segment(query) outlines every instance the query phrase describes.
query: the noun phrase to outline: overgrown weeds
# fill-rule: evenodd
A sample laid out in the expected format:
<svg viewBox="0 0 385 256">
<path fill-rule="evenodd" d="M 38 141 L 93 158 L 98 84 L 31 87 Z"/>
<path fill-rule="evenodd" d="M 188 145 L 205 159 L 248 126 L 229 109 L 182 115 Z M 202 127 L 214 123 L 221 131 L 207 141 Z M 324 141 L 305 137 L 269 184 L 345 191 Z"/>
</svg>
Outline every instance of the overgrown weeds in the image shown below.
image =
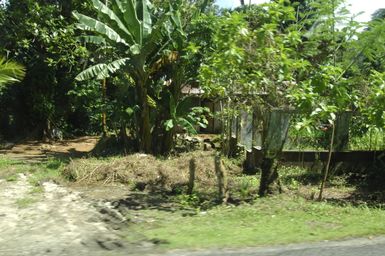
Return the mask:
<svg viewBox="0 0 385 256">
<path fill-rule="evenodd" d="M 217 197 L 217 180 L 214 169 L 214 152 L 197 151 L 183 154 L 179 156 L 161 159 L 150 155 L 136 154 L 120 157 L 98 159 L 94 158 L 86 159 L 79 159 L 72 161 L 63 169 L 62 174 L 66 179 L 81 185 L 122 183 L 132 191 L 162 193 L 168 196 L 178 196 L 169 199 L 174 202 L 179 202 L 183 206 L 199 207 L 205 209 L 202 205 L 213 205 L 212 201 Z M 285 193 L 296 195 L 309 199 L 315 199 L 322 176 L 321 170 L 291 166 L 282 166 L 279 171 L 281 184 Z M 223 159 L 224 166 L 229 173 L 229 186 L 230 196 L 229 203 L 238 205 L 243 202 L 251 203 L 258 198 L 257 193 L 260 180 L 259 174 L 251 176 L 242 174 L 240 160 Z M 357 198 L 365 198 L 369 200 L 368 196 L 359 197 L 366 183 L 360 180 L 360 186 L 350 180 L 352 175 L 348 172 L 340 172 L 329 177 L 327 184 L 326 199 L 353 201 Z M 194 157 L 197 161 L 196 177 L 193 197 L 187 193 L 189 174 L 189 160 Z M 367 175 L 364 181 L 370 181 L 381 173 L 377 171 L 375 175 Z M 376 192 L 374 196 L 378 199 L 384 198 L 383 193 Z"/>
<path fill-rule="evenodd" d="M 197 163 L 196 172 L 196 189 L 206 190 L 207 188 L 211 188 L 215 189 L 216 183 L 216 178 L 214 170 L 214 154 L 206 152 L 193 152 L 184 154 L 178 157 L 174 157 L 166 159 L 160 159 L 150 155 L 140 154 L 135 154 L 117 158 L 97 159 L 81 159 L 72 161 L 63 171 L 63 176 L 74 182 L 82 184 L 89 184 L 100 183 L 104 184 L 117 183 L 121 183 L 132 187 L 133 190 L 145 191 L 160 191 L 169 192 L 177 194 L 184 193 L 187 187 L 189 176 L 189 162 L 191 158 L 195 158 Z M 228 162 L 227 166 L 230 171 L 234 173 L 241 173 L 241 168 Z"/>
<path fill-rule="evenodd" d="M 99 158 L 87 158 L 71 160 L 69 163 L 53 158 L 43 163 L 25 164 L 2 157 L 0 161 L 0 178 L 11 182 L 17 180 L 19 173 L 27 173 L 30 184 L 37 186 L 46 181 L 53 181 L 57 183 L 70 182 L 81 186 L 88 185 L 98 185 L 121 184 L 130 191 L 161 195 L 170 202 L 177 204 L 181 207 L 207 209 L 218 203 L 216 200 L 218 192 L 214 164 L 214 151 L 196 151 L 167 158 L 157 158 L 151 155 L 139 154 L 134 154 L 122 157 Z M 340 171 L 332 175 L 328 181 L 327 186 L 326 199 L 341 203 L 367 202 L 371 205 L 382 204 L 385 200 L 383 173 L 383 169 L 379 168 L 375 170 L 368 167 L 363 172 L 354 171 Z M 242 174 L 241 159 L 223 159 L 223 164 L 229 175 L 228 183 L 230 195 L 229 203 L 237 205 L 243 203 L 252 203 L 258 198 L 257 194 L 260 180 L 259 174 L 251 176 Z M 300 196 L 307 199 L 314 199 L 318 192 L 319 183 L 322 176 L 320 170 L 316 170 L 292 166 L 282 166 L 279 171 L 281 184 L 285 193 Z M 189 162 L 194 157 L 197 164 L 194 190 L 192 195 L 188 195 Z"/>
</svg>

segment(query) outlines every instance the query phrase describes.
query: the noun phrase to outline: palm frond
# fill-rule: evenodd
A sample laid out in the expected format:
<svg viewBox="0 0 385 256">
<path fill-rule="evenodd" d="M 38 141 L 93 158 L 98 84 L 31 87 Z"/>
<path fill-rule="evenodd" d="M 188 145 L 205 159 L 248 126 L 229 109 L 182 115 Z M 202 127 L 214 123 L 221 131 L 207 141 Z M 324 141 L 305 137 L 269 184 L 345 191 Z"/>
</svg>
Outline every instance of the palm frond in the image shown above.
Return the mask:
<svg viewBox="0 0 385 256">
<path fill-rule="evenodd" d="M 25 68 L 21 65 L 13 61 L 8 61 L 3 57 L 0 56 L 0 88 L 8 84 L 19 82 L 25 75 Z"/>
</svg>

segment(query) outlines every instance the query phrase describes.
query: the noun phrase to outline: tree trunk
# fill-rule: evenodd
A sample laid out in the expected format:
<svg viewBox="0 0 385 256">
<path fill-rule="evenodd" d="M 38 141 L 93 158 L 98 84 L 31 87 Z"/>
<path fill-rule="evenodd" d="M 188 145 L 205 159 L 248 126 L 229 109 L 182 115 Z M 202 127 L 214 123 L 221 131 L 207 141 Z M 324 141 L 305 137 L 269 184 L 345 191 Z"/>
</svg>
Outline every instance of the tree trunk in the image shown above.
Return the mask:
<svg viewBox="0 0 385 256">
<path fill-rule="evenodd" d="M 106 79 L 103 79 L 102 84 L 102 99 L 103 103 L 102 118 L 102 131 L 103 137 L 107 136 L 107 119 L 106 108 L 107 90 L 107 86 Z"/>
<path fill-rule="evenodd" d="M 152 144 L 150 118 L 150 114 L 148 102 L 147 96 L 148 97 L 146 84 L 145 80 L 140 80 L 137 85 L 139 100 L 140 100 L 141 108 L 139 124 L 139 151 L 146 153 L 151 153 L 152 151 Z"/>
<path fill-rule="evenodd" d="M 290 121 L 291 117 L 291 113 L 289 111 L 279 110 L 274 110 L 269 113 L 268 112 L 264 121 L 263 142 L 263 160 L 261 166 L 261 181 L 259 191 L 259 196 L 265 196 L 271 194 L 281 193 L 281 188 L 280 183 L 278 179 L 278 170 L 277 172 L 279 158 L 282 152 L 284 144 L 286 140 Z"/>
<path fill-rule="evenodd" d="M 52 138 L 51 133 L 52 135 L 52 129 L 50 119 L 49 121 L 48 117 L 44 125 L 43 129 L 43 133 L 42 140 L 45 142 L 49 142 Z"/>
<path fill-rule="evenodd" d="M 72 5 L 72 0 L 61 0 L 60 2 L 61 8 L 61 12 L 62 16 L 68 20 L 70 20 L 72 18 L 72 14 L 73 8 L 72 9 L 73 3 Z"/>
<path fill-rule="evenodd" d="M 259 195 L 261 196 L 272 195 L 276 194 L 281 193 L 282 189 L 278 178 L 278 170 L 277 172 L 278 164 L 278 159 L 264 158 L 261 167 L 261 181 L 259 191 Z"/>
<path fill-rule="evenodd" d="M 169 154 L 171 150 L 172 150 L 174 145 L 174 140 L 175 130 L 174 128 L 169 131 L 165 131 L 164 137 L 162 142 L 159 143 L 163 143 L 162 148 L 162 154 Z"/>
<path fill-rule="evenodd" d="M 120 133 L 119 131 L 121 143 L 122 143 L 124 148 L 124 152 L 126 155 L 128 148 L 129 150 L 129 138 L 127 132 L 127 128 L 125 123 L 122 123 L 120 129 Z"/>
<path fill-rule="evenodd" d="M 334 121 L 332 124 L 332 133 L 331 140 L 329 145 L 329 149 L 327 162 L 324 173 L 324 176 L 321 183 L 319 195 L 318 199 L 320 202 L 323 198 L 323 193 L 325 185 L 326 182 L 328 177 L 330 166 L 333 150 L 335 134 L 335 128 L 336 126 Z"/>
</svg>

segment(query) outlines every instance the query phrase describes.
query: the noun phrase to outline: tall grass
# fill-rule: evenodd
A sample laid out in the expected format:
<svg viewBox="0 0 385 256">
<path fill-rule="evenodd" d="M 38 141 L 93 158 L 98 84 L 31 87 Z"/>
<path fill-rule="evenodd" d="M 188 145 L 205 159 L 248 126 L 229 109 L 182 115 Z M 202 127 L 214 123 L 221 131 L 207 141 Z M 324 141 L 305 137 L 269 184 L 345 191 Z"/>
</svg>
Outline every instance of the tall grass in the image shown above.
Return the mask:
<svg viewBox="0 0 385 256">
<path fill-rule="evenodd" d="M 375 128 L 371 128 L 362 136 L 353 136 L 350 141 L 350 146 L 348 147 L 352 150 L 385 150 L 385 133 L 383 129 Z"/>
</svg>

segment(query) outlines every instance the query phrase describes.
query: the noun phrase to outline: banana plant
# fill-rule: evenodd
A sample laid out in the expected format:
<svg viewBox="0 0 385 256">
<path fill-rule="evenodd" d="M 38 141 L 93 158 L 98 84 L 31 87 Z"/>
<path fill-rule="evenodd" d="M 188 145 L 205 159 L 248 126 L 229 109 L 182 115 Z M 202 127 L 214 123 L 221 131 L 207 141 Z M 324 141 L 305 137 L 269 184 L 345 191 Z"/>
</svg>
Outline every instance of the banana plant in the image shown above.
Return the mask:
<svg viewBox="0 0 385 256">
<path fill-rule="evenodd" d="M 210 110 L 206 107 L 194 107 L 191 97 L 187 97 L 183 99 L 177 103 L 174 98 L 170 93 L 169 95 L 170 99 L 169 102 L 169 106 L 171 115 L 171 119 L 165 120 L 164 125 L 166 131 L 169 131 L 177 127 L 183 128 L 187 133 L 194 135 L 198 133 L 195 127 L 207 128 L 208 122 L 207 117 L 210 117 Z"/>
<path fill-rule="evenodd" d="M 140 102 L 140 116 L 138 125 L 139 131 L 139 149 L 147 153 L 151 153 L 151 129 L 149 113 L 148 94 L 149 79 L 151 72 L 151 66 L 158 58 L 164 49 L 183 35 L 179 9 L 181 5 L 181 1 L 174 1 L 169 6 L 168 10 L 156 10 L 149 0 L 114 0 L 110 1 L 108 6 L 99 0 L 92 0 L 93 5 L 97 13 L 97 19 L 74 11 L 73 15 L 78 21 L 77 27 L 84 31 L 88 31 L 89 35 L 85 37 L 86 41 L 96 44 L 107 45 L 114 48 L 119 58 L 107 63 L 100 63 L 86 69 L 77 76 L 76 80 L 84 80 L 94 78 L 102 79 L 118 71 L 127 72 L 135 82 L 137 98 Z"/>
<path fill-rule="evenodd" d="M 25 68 L 21 65 L 13 61 L 7 61 L 5 57 L 0 56 L 0 91 L 5 85 L 13 83 L 18 82 L 25 76 Z"/>
</svg>

